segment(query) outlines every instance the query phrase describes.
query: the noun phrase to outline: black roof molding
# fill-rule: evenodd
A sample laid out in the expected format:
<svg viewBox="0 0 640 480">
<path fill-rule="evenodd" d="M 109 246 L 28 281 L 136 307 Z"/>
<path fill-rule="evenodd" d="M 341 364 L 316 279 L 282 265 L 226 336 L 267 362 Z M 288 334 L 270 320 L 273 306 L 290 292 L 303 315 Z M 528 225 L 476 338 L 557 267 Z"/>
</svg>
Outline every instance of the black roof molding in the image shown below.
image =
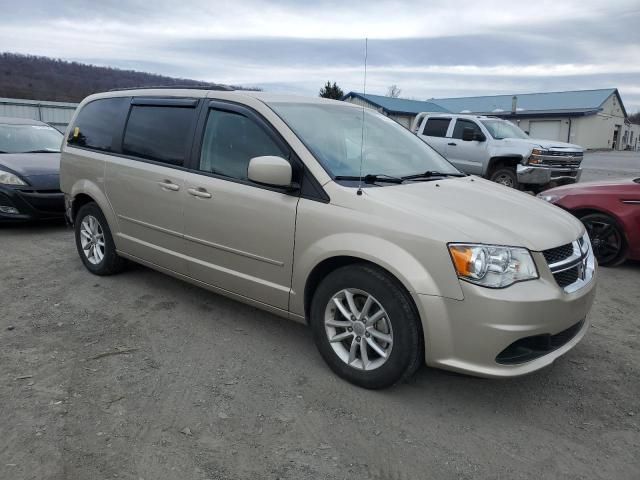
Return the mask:
<svg viewBox="0 0 640 480">
<path fill-rule="evenodd" d="M 134 87 L 118 88 L 110 89 L 109 92 L 136 90 L 168 89 L 191 90 L 201 90 L 224 91 L 235 91 L 235 88 L 225 85 L 214 84 L 206 86 L 200 85 L 191 86 L 187 85 L 170 85 L 148 86 Z"/>
</svg>

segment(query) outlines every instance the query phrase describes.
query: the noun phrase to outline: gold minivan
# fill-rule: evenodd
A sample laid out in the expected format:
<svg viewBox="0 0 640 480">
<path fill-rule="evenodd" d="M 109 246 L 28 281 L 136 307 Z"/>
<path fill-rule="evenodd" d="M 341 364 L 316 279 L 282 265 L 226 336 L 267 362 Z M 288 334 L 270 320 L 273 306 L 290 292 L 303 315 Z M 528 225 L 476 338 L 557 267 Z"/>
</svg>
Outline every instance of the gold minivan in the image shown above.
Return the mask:
<svg viewBox="0 0 640 480">
<path fill-rule="evenodd" d="M 80 104 L 68 128 L 62 150 L 61 181 L 68 219 L 74 225 L 77 250 L 87 270 L 98 275 L 115 274 L 130 260 L 279 315 L 310 325 L 319 351 L 334 373 L 366 388 L 385 388 L 411 375 L 421 364 L 486 377 L 510 377 L 529 373 L 548 365 L 577 344 L 588 329 L 588 314 L 595 293 L 596 265 L 588 236 L 580 222 L 558 208 L 523 193 L 460 172 L 424 142 L 385 115 L 344 102 L 243 91 L 156 88 L 109 92 L 90 96 Z"/>
</svg>

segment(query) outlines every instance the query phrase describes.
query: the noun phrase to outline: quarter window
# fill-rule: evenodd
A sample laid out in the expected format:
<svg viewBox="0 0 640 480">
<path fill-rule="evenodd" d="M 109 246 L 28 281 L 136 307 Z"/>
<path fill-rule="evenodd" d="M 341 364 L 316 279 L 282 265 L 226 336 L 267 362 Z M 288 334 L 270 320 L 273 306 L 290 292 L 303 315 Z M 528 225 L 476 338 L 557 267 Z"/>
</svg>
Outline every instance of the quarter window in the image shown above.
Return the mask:
<svg viewBox="0 0 640 480">
<path fill-rule="evenodd" d="M 254 157 L 272 155 L 287 158 L 288 156 L 270 136 L 253 120 L 241 114 L 227 111 L 211 109 L 208 114 L 203 140 L 199 166 L 200 171 L 213 173 L 240 180 L 247 180 L 247 173 L 249 161 Z"/>
<path fill-rule="evenodd" d="M 451 119 L 447 118 L 428 118 L 423 131 L 423 135 L 427 136 L 436 137 L 445 137 L 450 123 Z"/>
<path fill-rule="evenodd" d="M 69 145 L 80 146 L 97 150 L 110 152 L 116 150 L 115 141 L 120 135 L 130 100 L 128 97 L 111 98 L 99 99 L 86 104 L 78 114 L 68 139 Z"/>
<path fill-rule="evenodd" d="M 471 128 L 474 130 L 474 134 L 483 134 L 479 126 L 474 122 L 469 120 L 459 119 L 456 122 L 452 136 L 452 138 L 459 139 L 463 139 L 463 133 L 465 128 Z"/>
<path fill-rule="evenodd" d="M 123 144 L 123 153 L 172 165 L 183 166 L 188 153 L 187 149 L 190 143 L 190 136 L 195 118 L 196 109 L 191 107 L 177 107 L 141 105 L 133 105 L 126 126 Z"/>
</svg>

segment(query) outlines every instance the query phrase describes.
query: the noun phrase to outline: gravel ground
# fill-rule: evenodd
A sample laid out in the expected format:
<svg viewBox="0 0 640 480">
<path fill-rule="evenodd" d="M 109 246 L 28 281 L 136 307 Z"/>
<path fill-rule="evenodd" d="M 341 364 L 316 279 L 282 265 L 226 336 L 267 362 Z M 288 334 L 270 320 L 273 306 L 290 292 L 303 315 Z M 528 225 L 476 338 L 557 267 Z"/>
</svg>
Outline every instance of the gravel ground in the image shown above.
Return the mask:
<svg viewBox="0 0 640 480">
<path fill-rule="evenodd" d="M 0 479 L 277 479 L 521 479 L 640 479 L 640 262 L 628 263 L 616 269 L 600 269 L 599 291 L 591 316 L 593 325 L 583 342 L 549 368 L 526 377 L 509 380 L 485 380 L 423 368 L 413 381 L 385 391 L 364 391 L 341 380 L 331 373 L 315 350 L 308 328 L 232 301 L 137 265 L 116 277 L 94 277 L 84 269 L 76 254 L 71 230 L 55 225 L 0 227 L 2 279 L 0 283 Z"/>
</svg>

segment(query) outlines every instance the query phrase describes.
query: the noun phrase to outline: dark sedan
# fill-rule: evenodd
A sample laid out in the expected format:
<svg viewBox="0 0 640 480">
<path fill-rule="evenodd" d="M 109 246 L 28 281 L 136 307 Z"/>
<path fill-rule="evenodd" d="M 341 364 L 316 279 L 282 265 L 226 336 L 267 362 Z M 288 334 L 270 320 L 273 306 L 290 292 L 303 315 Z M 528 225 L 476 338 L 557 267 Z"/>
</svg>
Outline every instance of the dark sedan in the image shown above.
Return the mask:
<svg viewBox="0 0 640 480">
<path fill-rule="evenodd" d="M 589 234 L 596 257 L 602 266 L 612 266 L 622 263 L 626 258 L 640 260 L 640 178 L 580 183 L 551 189 L 537 196 L 574 214 L 583 222 Z"/>
<path fill-rule="evenodd" d="M 54 128 L 42 122 L 28 119 L 0 117 L 0 221 L 23 221 L 62 218 L 64 213 L 64 197 L 60 190 L 59 179 L 60 151 L 63 135 Z"/>
</svg>

